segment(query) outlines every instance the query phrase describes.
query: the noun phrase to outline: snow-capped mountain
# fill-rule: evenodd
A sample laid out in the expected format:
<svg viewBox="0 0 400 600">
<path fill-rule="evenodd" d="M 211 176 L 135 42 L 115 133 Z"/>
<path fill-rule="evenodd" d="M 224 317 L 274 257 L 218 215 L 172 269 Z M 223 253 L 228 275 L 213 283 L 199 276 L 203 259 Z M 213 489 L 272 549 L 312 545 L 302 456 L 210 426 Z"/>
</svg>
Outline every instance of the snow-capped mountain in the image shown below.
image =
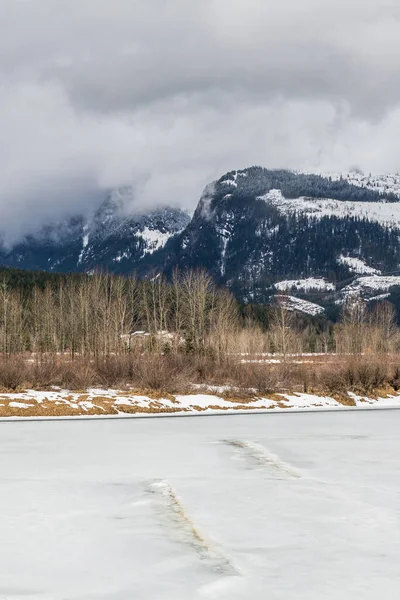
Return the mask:
<svg viewBox="0 0 400 600">
<path fill-rule="evenodd" d="M 77 216 L 65 222 L 48 226 L 35 236 L 29 236 L 7 252 L 3 251 L 2 264 L 23 268 L 65 272 L 72 271 L 81 271 L 90 272 L 97 268 L 101 268 L 111 272 L 120 273 L 148 271 L 152 266 L 152 255 L 166 244 L 168 240 L 183 231 L 190 221 L 190 215 L 181 209 L 164 207 L 147 211 L 135 211 L 132 215 L 132 188 L 120 188 L 109 193 L 96 212 L 90 217 Z"/>
<path fill-rule="evenodd" d="M 370 299 L 390 293 L 391 288 L 400 284 L 400 175 L 365 176 L 360 173 L 332 174 L 319 174 L 252 167 L 227 173 L 205 188 L 192 218 L 181 209 L 165 208 L 132 214 L 133 192 L 129 187 L 111 192 L 89 220 L 81 216 L 48 228 L 38 236 L 28 238 L 0 257 L 5 265 L 59 271 L 91 271 L 99 267 L 112 272 L 127 274 L 135 271 L 143 277 L 155 271 L 170 274 L 175 267 L 207 269 L 217 281 L 227 285 L 244 301 L 263 302 L 274 295 L 285 293 L 319 304 L 340 302 L 357 292 Z"/>
<path fill-rule="evenodd" d="M 400 269 L 400 176 L 365 177 L 358 173 L 329 176 L 253 167 L 248 169 L 229 172 L 205 189 L 191 223 L 166 249 L 168 254 L 165 265 L 167 272 L 174 265 L 185 267 L 205 267 L 211 271 L 216 279 L 230 286 L 242 299 L 250 301 L 264 301 L 274 291 L 297 291 L 305 294 L 330 295 L 333 299 L 359 275 L 375 276 L 375 285 L 379 286 L 379 274 L 387 274 Z M 383 290 L 388 287 L 382 280 Z M 395 286 L 398 280 L 392 279 Z"/>
</svg>

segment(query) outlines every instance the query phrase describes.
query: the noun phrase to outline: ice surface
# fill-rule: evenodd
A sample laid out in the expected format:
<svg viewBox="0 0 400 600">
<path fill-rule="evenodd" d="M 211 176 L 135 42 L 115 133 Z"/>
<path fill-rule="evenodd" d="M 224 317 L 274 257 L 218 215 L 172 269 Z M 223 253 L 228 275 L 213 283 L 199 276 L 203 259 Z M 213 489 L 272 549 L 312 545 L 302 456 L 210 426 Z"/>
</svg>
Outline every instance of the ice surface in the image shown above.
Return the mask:
<svg viewBox="0 0 400 600">
<path fill-rule="evenodd" d="M 238 600 L 377 600 L 398 600 L 400 587 L 400 495 L 400 411 L 360 411 L 352 412 L 296 414 L 284 413 L 223 417 L 104 421 L 0 422 L 0 598 L 10 600 L 195 600 L 204 598 Z"/>
</svg>

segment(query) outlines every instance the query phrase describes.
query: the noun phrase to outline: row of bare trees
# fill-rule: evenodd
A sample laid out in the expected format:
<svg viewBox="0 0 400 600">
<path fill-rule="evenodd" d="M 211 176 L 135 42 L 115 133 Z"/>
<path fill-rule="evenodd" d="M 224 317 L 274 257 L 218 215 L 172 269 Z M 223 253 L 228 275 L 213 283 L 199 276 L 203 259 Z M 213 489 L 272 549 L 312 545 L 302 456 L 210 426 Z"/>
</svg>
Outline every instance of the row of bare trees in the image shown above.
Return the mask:
<svg viewBox="0 0 400 600">
<path fill-rule="evenodd" d="M 210 344 L 210 335 L 216 340 L 214 350 L 219 353 L 227 351 L 228 333 L 237 327 L 238 317 L 236 301 L 229 292 L 217 288 L 210 277 L 204 271 L 183 273 L 175 272 L 171 283 L 160 276 L 152 280 L 140 281 L 134 278 L 128 279 L 100 273 L 82 279 L 68 278 L 49 284 L 43 290 L 36 286 L 29 295 L 24 295 L 20 290 L 12 289 L 4 282 L 0 286 L 0 352 L 5 356 L 29 351 L 36 354 L 47 353 L 69 353 L 73 359 L 76 355 L 96 357 L 124 353 L 133 346 L 126 342 L 126 336 L 136 331 L 143 331 L 147 333 L 146 344 L 160 350 L 160 344 L 165 345 L 165 339 L 159 336 L 159 332 L 173 332 L 177 335 L 169 337 L 171 346 L 185 344 L 187 350 L 198 352 Z"/>
<path fill-rule="evenodd" d="M 229 291 L 217 287 L 205 271 L 176 272 L 169 282 L 161 276 L 143 281 L 132 278 L 123 278 L 101 273 L 79 279 L 67 277 L 48 284 L 44 289 L 35 287 L 29 295 L 18 289 L 12 289 L 4 282 L 0 283 L 0 354 L 5 357 L 30 351 L 38 356 L 45 354 L 67 354 L 73 359 L 77 356 L 97 358 L 123 354 L 137 349 L 141 351 L 202 353 L 209 350 L 216 358 L 244 354 L 278 353 L 284 356 L 307 351 L 354 354 L 369 352 L 390 353 L 400 348 L 400 337 L 393 305 L 381 301 L 372 312 L 360 300 L 353 300 L 344 305 L 339 323 L 317 329 L 312 326 L 300 327 L 296 314 L 287 309 L 284 302 L 277 300 L 270 310 L 267 329 L 250 319 L 239 315 L 237 302 Z M 132 336 L 133 331 L 144 333 Z M 167 337 L 159 332 L 168 332 Z"/>
<path fill-rule="evenodd" d="M 395 307 L 389 302 L 383 300 L 370 309 L 364 301 L 358 297 L 352 297 L 343 305 L 338 323 L 333 326 L 327 323 L 318 331 L 313 327 L 298 328 L 295 313 L 286 310 L 284 302 L 278 300 L 272 308 L 268 339 L 273 352 L 278 352 L 284 356 L 290 353 L 311 352 L 346 354 L 371 354 L 394 353 L 400 350 L 400 331 L 397 324 Z"/>
</svg>

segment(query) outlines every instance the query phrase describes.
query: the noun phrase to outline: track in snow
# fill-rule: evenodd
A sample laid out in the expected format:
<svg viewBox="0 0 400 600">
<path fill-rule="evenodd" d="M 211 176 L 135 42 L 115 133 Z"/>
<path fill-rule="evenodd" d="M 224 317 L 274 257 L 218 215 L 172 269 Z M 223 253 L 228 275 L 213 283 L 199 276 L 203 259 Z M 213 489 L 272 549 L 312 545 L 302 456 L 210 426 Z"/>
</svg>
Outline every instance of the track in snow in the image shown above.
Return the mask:
<svg viewBox="0 0 400 600">
<path fill-rule="evenodd" d="M 205 561 L 216 571 L 228 575 L 240 575 L 228 558 L 227 559 L 217 547 L 208 539 L 205 536 L 189 515 L 185 506 L 170 483 L 165 480 L 156 480 L 149 485 L 148 490 L 151 493 L 157 495 L 160 501 L 164 515 L 168 520 L 169 525 L 173 524 L 173 535 L 180 541 L 191 547 L 201 559 Z"/>
<path fill-rule="evenodd" d="M 246 459 L 262 467 L 268 467 L 277 478 L 292 479 L 297 479 L 301 477 L 301 474 L 299 470 L 284 461 L 278 456 L 270 451 L 265 447 L 255 442 L 236 440 L 224 440 L 223 443 L 236 449 L 241 452 Z"/>
</svg>

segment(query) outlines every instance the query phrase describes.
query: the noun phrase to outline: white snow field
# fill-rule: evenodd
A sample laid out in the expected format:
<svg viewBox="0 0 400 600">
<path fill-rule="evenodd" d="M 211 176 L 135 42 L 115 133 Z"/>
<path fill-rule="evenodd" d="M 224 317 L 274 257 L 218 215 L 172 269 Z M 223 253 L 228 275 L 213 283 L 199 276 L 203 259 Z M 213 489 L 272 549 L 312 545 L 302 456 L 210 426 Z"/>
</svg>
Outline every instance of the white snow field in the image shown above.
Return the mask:
<svg viewBox="0 0 400 600">
<path fill-rule="evenodd" d="M 397 600 L 400 596 L 400 411 L 375 411 L 257 415 L 196 418 L 96 421 L 0 422 L 0 598 L 10 600 L 182 600 L 204 599 L 255 600 Z"/>
</svg>

